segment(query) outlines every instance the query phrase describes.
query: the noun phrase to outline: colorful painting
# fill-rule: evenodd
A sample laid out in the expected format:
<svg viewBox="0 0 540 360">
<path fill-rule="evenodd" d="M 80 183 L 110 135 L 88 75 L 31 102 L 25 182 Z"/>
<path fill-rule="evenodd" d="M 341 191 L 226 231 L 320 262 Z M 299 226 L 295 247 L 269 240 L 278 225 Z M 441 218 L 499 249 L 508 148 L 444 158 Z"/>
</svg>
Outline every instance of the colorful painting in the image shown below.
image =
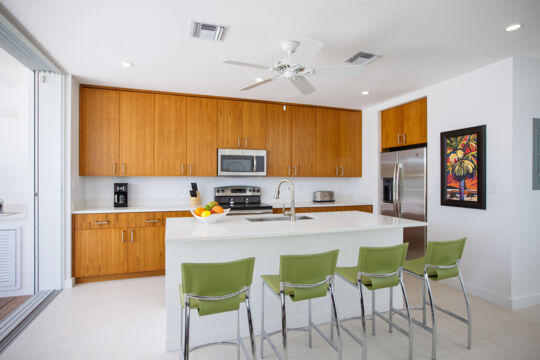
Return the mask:
<svg viewBox="0 0 540 360">
<path fill-rule="evenodd" d="M 444 205 L 470 207 L 476 208 L 485 209 L 485 164 L 484 160 L 485 156 L 485 126 L 464 129 L 441 133 L 441 204 Z"/>
</svg>

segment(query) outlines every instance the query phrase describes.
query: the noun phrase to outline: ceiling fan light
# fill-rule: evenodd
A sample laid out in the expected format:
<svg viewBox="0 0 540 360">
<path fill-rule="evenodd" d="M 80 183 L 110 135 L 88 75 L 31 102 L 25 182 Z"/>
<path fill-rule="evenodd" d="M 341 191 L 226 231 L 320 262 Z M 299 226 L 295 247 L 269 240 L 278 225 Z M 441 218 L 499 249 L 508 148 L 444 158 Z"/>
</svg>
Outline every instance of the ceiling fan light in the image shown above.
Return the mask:
<svg viewBox="0 0 540 360">
<path fill-rule="evenodd" d="M 263 81 L 263 78 L 259 77 L 258 77 L 254 79 L 256 82 L 260 82 Z"/>
<path fill-rule="evenodd" d="M 128 61 L 123 61 L 119 64 L 121 64 L 121 66 L 128 68 L 135 66 L 132 64 L 134 63 L 126 62 Z"/>
<path fill-rule="evenodd" d="M 520 24 L 516 24 L 518 23 L 510 25 L 505 28 L 505 31 L 509 32 L 517 30 L 521 28 L 523 26 Z"/>
<path fill-rule="evenodd" d="M 370 91 L 362 91 L 361 94 L 364 95 L 369 95 L 370 93 Z"/>
</svg>

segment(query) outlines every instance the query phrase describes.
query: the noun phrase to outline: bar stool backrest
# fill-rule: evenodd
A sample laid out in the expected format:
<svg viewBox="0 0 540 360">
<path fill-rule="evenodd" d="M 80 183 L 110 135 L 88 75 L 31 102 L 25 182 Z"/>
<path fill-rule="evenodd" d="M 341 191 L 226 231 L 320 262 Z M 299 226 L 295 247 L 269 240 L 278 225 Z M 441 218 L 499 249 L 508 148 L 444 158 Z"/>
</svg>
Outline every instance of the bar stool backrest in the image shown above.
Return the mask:
<svg viewBox="0 0 540 360">
<path fill-rule="evenodd" d="M 230 262 L 212 263 L 182 263 L 181 267 L 182 271 L 182 293 L 199 298 L 199 315 L 228 311 L 238 308 L 239 303 L 244 299 L 247 291 L 252 283 L 255 257 Z M 212 298 L 229 295 L 242 291 L 245 290 L 243 294 L 222 300 Z"/>
<path fill-rule="evenodd" d="M 323 282 L 334 275 L 339 252 L 337 249 L 328 252 L 304 255 L 282 255 L 280 258 L 280 275 L 279 273 L 280 284 L 311 285 Z M 328 288 L 328 282 L 318 286 L 301 288 L 299 287 L 293 287 L 287 291 L 295 301 L 302 300 L 325 295 Z"/>
<path fill-rule="evenodd" d="M 405 260 L 408 247 L 408 243 L 386 247 L 361 247 L 359 252 L 358 263 L 358 272 L 365 274 L 380 275 L 395 274 L 388 277 L 378 277 L 362 276 L 362 283 L 367 286 L 374 289 L 382 288 L 390 286 L 396 286 L 399 282 L 398 270 L 403 267 Z"/>
<path fill-rule="evenodd" d="M 427 245 L 425 257 L 425 263 L 428 268 L 428 275 L 438 277 L 436 278 L 443 279 L 459 275 L 457 266 L 452 267 L 453 265 L 457 265 L 462 256 L 466 240 L 466 237 L 457 240 L 447 241 L 430 241 Z M 447 267 L 446 269 L 436 268 L 437 267 Z M 430 268 L 431 265 L 434 268 Z"/>
</svg>

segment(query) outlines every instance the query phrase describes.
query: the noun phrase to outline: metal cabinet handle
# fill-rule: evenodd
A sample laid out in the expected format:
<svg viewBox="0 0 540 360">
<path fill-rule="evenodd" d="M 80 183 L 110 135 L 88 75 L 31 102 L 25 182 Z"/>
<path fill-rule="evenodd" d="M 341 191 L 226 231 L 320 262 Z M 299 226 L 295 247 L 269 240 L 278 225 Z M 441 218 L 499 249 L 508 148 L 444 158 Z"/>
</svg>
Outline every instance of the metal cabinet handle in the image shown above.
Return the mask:
<svg viewBox="0 0 540 360">
<path fill-rule="evenodd" d="M 344 174 L 344 168 L 342 165 L 341 170 L 341 175 L 343 178 Z"/>
<path fill-rule="evenodd" d="M 338 171 L 339 168 L 336 166 L 336 176 L 339 176 Z"/>
<path fill-rule="evenodd" d="M 190 162 L 189 167 L 189 175 L 192 175 L 192 165 Z"/>
<path fill-rule="evenodd" d="M 122 230 L 121 237 L 122 244 L 123 243 L 125 243 L 124 234 L 125 230 Z"/>
<path fill-rule="evenodd" d="M 291 176 L 291 166 L 286 167 L 288 168 L 288 176 Z"/>
<path fill-rule="evenodd" d="M 116 167 L 117 163 L 115 161 L 113 164 L 113 176 L 116 176 Z"/>
<path fill-rule="evenodd" d="M 240 147 L 241 146 L 240 141 L 240 137 L 237 137 L 237 147 Z"/>
<path fill-rule="evenodd" d="M 135 242 L 134 241 L 134 230 L 130 230 L 131 236 L 131 243 Z"/>
<path fill-rule="evenodd" d="M 298 175 L 297 174 L 297 167 L 295 164 L 294 169 L 294 176 Z"/>
<path fill-rule="evenodd" d="M 122 163 L 122 175 L 125 175 L 125 163 Z"/>
<path fill-rule="evenodd" d="M 109 224 L 109 221 L 95 221 L 95 225 L 105 225 Z"/>
<path fill-rule="evenodd" d="M 246 137 L 244 138 L 245 142 L 245 146 L 247 149 L 248 145 L 248 138 Z"/>
<path fill-rule="evenodd" d="M 159 219 L 146 219 L 146 222 L 149 223 L 156 223 L 160 221 Z"/>
<path fill-rule="evenodd" d="M 401 137 L 400 139 L 401 135 L 402 134 L 397 134 L 397 137 L 398 141 L 397 139 L 398 144 L 401 144 Z"/>
<path fill-rule="evenodd" d="M 183 177 L 184 173 L 184 165 L 182 162 L 181 167 L 181 174 Z"/>
<path fill-rule="evenodd" d="M 404 133 L 402 134 L 403 138 L 403 144 L 406 144 L 407 143 L 406 138 L 406 133 Z"/>
</svg>

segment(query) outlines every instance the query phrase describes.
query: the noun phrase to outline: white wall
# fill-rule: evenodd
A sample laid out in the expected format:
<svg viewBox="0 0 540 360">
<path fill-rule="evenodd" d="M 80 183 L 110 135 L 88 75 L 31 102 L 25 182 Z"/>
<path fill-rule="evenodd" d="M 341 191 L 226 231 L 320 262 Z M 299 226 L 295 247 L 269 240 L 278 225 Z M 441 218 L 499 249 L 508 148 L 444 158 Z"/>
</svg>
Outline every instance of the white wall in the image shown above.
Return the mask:
<svg viewBox="0 0 540 360">
<path fill-rule="evenodd" d="M 513 156 L 512 170 L 513 178 L 513 204 L 512 208 L 513 220 L 512 265 L 512 295 L 514 299 L 514 307 L 518 308 L 540 303 L 540 279 L 537 275 L 540 250 L 540 191 L 532 191 L 532 118 L 540 118 L 540 61 L 521 58 L 514 58 L 514 87 L 513 140 L 512 144 Z"/>
<path fill-rule="evenodd" d="M 428 100 L 428 211 L 428 240 L 443 240 L 456 239 L 463 236 L 468 237 L 462 264 L 463 275 L 469 291 L 476 295 L 508 307 L 512 306 L 511 285 L 511 263 L 512 225 L 511 220 L 512 198 L 512 172 L 508 167 L 512 162 L 512 135 L 512 80 L 513 62 L 511 58 L 426 88 L 364 110 L 364 152 L 371 154 L 378 154 L 380 150 L 379 135 L 379 111 L 397 105 L 425 96 Z M 440 133 L 444 131 L 487 124 L 487 210 L 480 210 L 440 206 Z M 364 160 L 365 176 L 362 180 L 362 195 L 376 197 L 378 193 L 378 156 L 374 155 Z"/>
<path fill-rule="evenodd" d="M 11 221 L 7 217 L 0 222 L 0 228 L 21 227 L 21 268 L 20 289 L 0 292 L 0 297 L 34 294 L 34 236 L 33 227 L 34 223 L 33 204 L 33 171 L 34 165 L 33 142 L 33 116 L 32 111 L 33 89 L 33 73 L 9 55 L 0 48 L 0 198 L 4 200 L 8 211 L 12 206 L 25 211 L 26 217 L 20 221 Z"/>
</svg>

